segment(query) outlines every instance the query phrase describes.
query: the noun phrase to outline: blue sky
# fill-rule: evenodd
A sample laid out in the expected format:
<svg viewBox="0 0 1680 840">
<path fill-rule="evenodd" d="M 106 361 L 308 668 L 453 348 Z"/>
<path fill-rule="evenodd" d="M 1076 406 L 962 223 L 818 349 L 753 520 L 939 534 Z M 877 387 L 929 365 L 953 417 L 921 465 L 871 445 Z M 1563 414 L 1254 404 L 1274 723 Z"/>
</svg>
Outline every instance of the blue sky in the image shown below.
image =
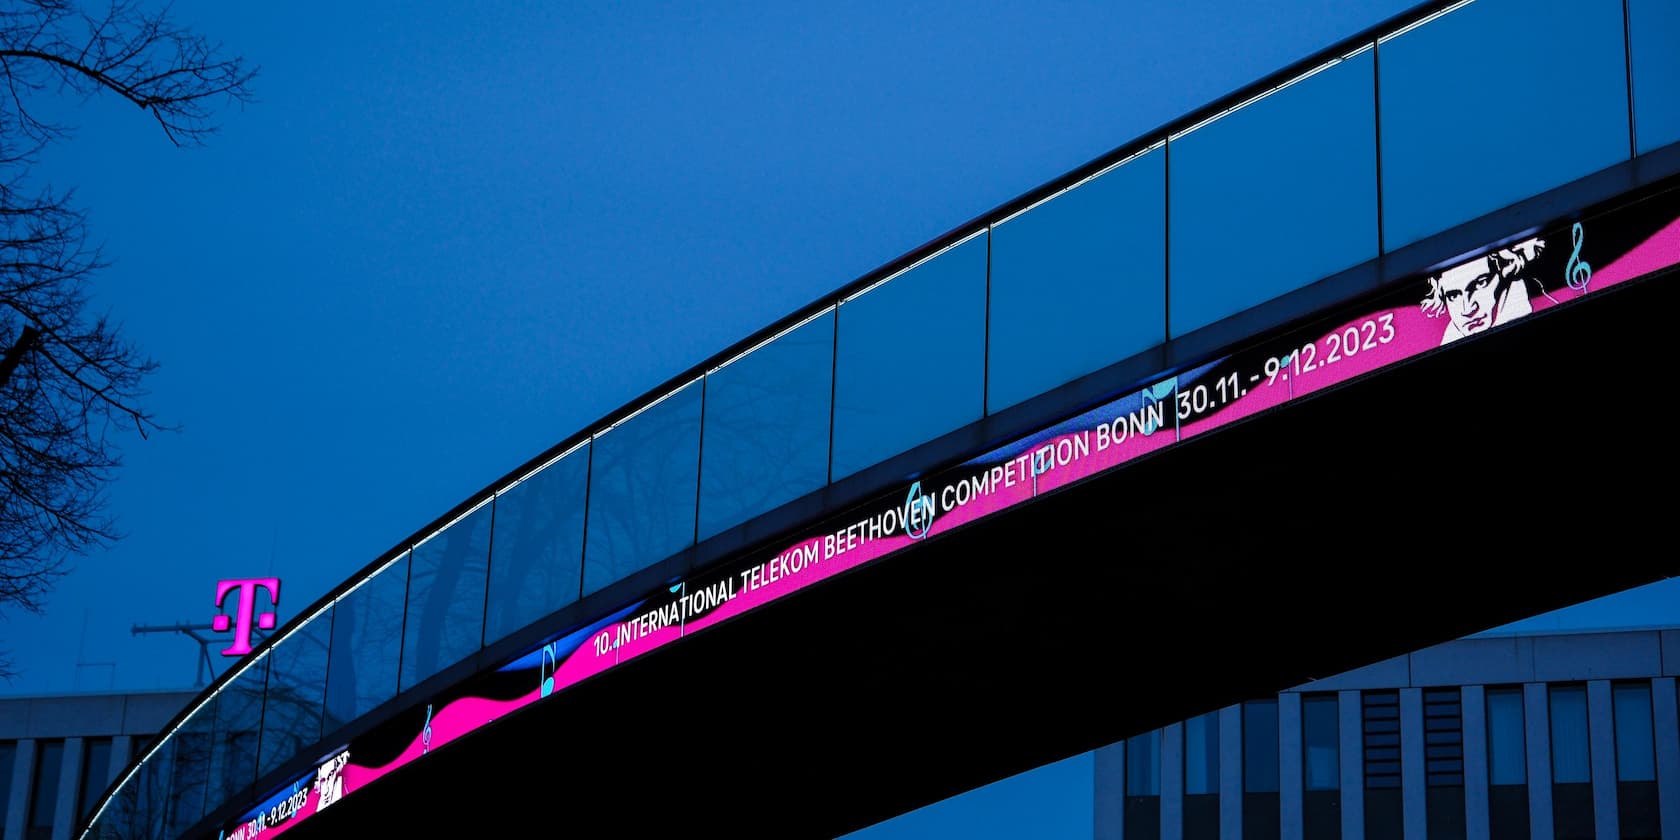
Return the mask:
<svg viewBox="0 0 1680 840">
<path fill-rule="evenodd" d="M 0 640 L 24 672 L 0 693 L 190 686 L 196 649 L 182 638 L 130 636 L 131 624 L 208 620 L 218 577 L 280 574 L 283 620 L 428 521 L 553 443 L 754 330 L 992 207 L 1223 94 L 1413 5 L 1403 0 L 1184 0 L 1180 2 L 600 3 L 458 3 L 254 4 L 181 0 L 176 15 L 261 66 L 255 104 L 228 112 L 207 149 L 176 149 L 131 107 L 98 98 L 59 109 L 81 128 L 42 157 L 37 174 L 76 192 L 113 267 L 98 282 L 96 304 L 161 364 L 147 405 L 181 431 L 125 441 L 126 465 L 108 497 L 126 538 L 83 559 L 52 595 L 46 615 L 0 618 Z M 1672 588 L 1657 587 L 1628 602 L 1538 620 L 1541 627 L 1667 622 Z"/>
<path fill-rule="evenodd" d="M 126 539 L 88 558 L 58 587 L 44 619 L 12 615 L 0 632 L 25 672 L 6 691 L 108 686 L 112 671 L 75 662 L 113 662 L 119 688 L 190 684 L 195 650 L 181 638 L 131 638 L 130 624 L 207 620 L 216 578 L 275 572 L 284 580 L 282 611 L 300 609 L 397 541 L 559 439 L 799 306 L 1021 192 L 1408 4 L 1293 3 L 1255 10 L 1236 3 L 1136 4 L 847 4 L 637 4 L 631 9 L 548 3 L 279 5 L 177 3 L 176 15 L 261 66 L 255 104 L 226 114 L 208 149 L 176 149 L 130 106 L 98 98 L 61 111 L 80 131 L 41 160 L 40 177 L 75 189 L 113 266 L 100 280 L 97 300 L 160 365 L 149 405 L 180 432 L 125 441 L 127 463 L 109 497 Z"/>
</svg>

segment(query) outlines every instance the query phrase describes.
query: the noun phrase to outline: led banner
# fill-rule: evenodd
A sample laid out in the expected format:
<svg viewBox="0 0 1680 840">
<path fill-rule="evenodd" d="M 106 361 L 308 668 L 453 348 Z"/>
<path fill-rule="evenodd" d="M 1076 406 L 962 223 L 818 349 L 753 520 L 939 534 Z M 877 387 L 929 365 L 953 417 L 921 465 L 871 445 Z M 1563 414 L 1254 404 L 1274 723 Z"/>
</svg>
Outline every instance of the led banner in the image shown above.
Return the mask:
<svg viewBox="0 0 1680 840">
<path fill-rule="evenodd" d="M 220 835 L 230 840 L 277 834 L 383 776 L 504 715 L 669 643 L 835 575 L 1199 435 L 1326 388 L 1680 263 L 1680 193 L 1679 189 L 1579 222 L 1519 235 L 1454 260 L 1331 318 L 1167 377 L 1036 433 L 907 486 L 807 532 L 800 540 L 701 572 L 546 643 L 496 670 L 476 676 L 320 757 L 318 765 L 227 826 Z"/>
</svg>

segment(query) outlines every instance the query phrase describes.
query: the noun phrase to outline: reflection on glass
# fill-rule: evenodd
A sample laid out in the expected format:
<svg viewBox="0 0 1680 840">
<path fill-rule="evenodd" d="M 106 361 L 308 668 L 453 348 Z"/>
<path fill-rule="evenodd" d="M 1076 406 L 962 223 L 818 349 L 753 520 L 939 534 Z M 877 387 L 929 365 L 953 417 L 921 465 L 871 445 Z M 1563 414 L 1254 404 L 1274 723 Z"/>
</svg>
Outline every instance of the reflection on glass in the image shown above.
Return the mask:
<svg viewBox="0 0 1680 840">
<path fill-rule="evenodd" d="M 697 380 L 594 438 L 588 508 L 584 579 L 584 592 L 591 593 L 690 546 L 694 542 L 696 496 L 698 482 L 702 382 Z"/>
<path fill-rule="evenodd" d="M 323 730 L 329 732 L 360 717 L 396 695 L 402 643 L 409 556 L 405 555 L 335 602 Z"/>
<path fill-rule="evenodd" d="M 1650 684 L 1626 684 L 1613 686 L 1613 701 L 1616 753 L 1617 777 L 1620 781 L 1655 781 L 1654 742 L 1651 691 Z"/>
<path fill-rule="evenodd" d="M 265 652 L 231 682 L 224 686 L 217 696 L 214 731 L 210 759 L 210 787 L 205 807 L 207 812 L 220 807 L 254 783 L 262 725 L 263 701 L 269 657 Z"/>
<path fill-rule="evenodd" d="M 1628 0 L 1628 20 L 1631 44 L 1631 57 L 1637 150 L 1640 154 L 1680 141 L 1680 4 L 1670 0 Z"/>
<path fill-rule="evenodd" d="M 411 553 L 402 657 L 401 689 L 406 689 L 477 651 L 482 639 L 483 611 L 489 559 L 492 506 L 488 501 L 449 525 L 446 529 L 415 546 Z"/>
<path fill-rule="evenodd" d="M 1279 732 L 1276 700 L 1249 701 L 1243 704 L 1244 787 L 1246 792 L 1277 792 L 1279 788 Z"/>
<path fill-rule="evenodd" d="M 1521 688 L 1491 689 L 1486 691 L 1488 747 L 1490 783 L 1496 785 L 1526 785 L 1526 758 L 1524 726 L 1523 698 Z"/>
<path fill-rule="evenodd" d="M 1331 790 L 1339 788 L 1339 741 L 1338 698 L 1334 695 L 1312 695 L 1304 697 L 1302 701 L 1305 786 L 1307 790 Z"/>
<path fill-rule="evenodd" d="M 1170 141 L 1170 325 L 1173 336 L 1182 334 L 1378 256 L 1376 151 L 1373 53 L 1367 50 Z"/>
<path fill-rule="evenodd" d="M 1479 0 L 1379 44 L 1383 215 L 1384 245 L 1391 250 L 1626 159 L 1630 148 L 1622 0 L 1584 0 L 1572 3 L 1534 3 L 1523 0 Z"/>
<path fill-rule="evenodd" d="M 141 797 L 136 814 L 137 826 L 146 818 L 148 825 L 164 825 L 166 830 L 145 836 L 180 836 L 204 815 L 211 778 L 211 765 L 216 708 L 221 699 L 220 695 L 206 703 L 176 730 L 147 761 L 157 793 Z"/>
<path fill-rule="evenodd" d="M 1553 686 L 1550 691 L 1551 741 L 1554 783 L 1590 782 L 1590 754 L 1586 690 L 1584 686 Z"/>
<path fill-rule="evenodd" d="M 987 251 L 987 237 L 983 232 L 839 305 L 832 477 L 839 479 L 980 418 L 984 412 Z"/>
<path fill-rule="evenodd" d="M 141 784 L 141 774 L 148 772 L 147 768 L 142 767 L 108 800 L 94 825 L 91 837 L 95 840 L 125 840 L 145 836 L 135 826 L 134 822 Z"/>
<path fill-rule="evenodd" d="M 835 317 L 831 309 L 705 376 L 704 427 L 700 464 L 699 535 L 702 540 L 823 486 L 827 480 Z"/>
<path fill-rule="evenodd" d="M 987 409 L 995 412 L 1161 343 L 1165 338 L 1165 154 L 1157 148 L 994 226 L 992 236 Z"/>
<path fill-rule="evenodd" d="M 1185 794 L 1217 794 L 1219 786 L 1219 727 L 1218 715 L 1215 711 L 1184 721 L 1184 740 Z"/>
<path fill-rule="evenodd" d="M 487 645 L 578 599 L 581 582 L 585 503 L 590 453 L 586 443 L 496 496 L 485 640 Z"/>
<path fill-rule="evenodd" d="M 1128 796 L 1155 796 L 1160 794 L 1160 730 L 1153 730 L 1127 740 L 1125 753 L 1126 769 L 1126 792 Z"/>
<path fill-rule="evenodd" d="M 297 755 L 299 751 L 318 742 L 322 734 L 322 708 L 326 686 L 333 613 L 330 608 L 274 644 L 269 655 L 270 669 L 265 699 L 258 771 L 259 778 Z"/>
</svg>

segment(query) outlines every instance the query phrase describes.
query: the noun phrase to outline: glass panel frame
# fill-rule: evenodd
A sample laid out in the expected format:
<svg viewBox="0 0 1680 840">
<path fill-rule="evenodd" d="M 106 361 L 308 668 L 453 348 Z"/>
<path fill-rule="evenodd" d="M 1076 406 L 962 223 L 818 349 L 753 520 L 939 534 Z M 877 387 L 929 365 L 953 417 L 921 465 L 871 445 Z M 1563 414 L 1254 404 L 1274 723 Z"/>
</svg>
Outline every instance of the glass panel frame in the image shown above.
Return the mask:
<svg viewBox="0 0 1680 840">
<path fill-rule="evenodd" d="M 410 549 L 399 685 L 399 693 L 477 652 L 482 644 L 485 603 L 492 537 L 493 500 L 486 500 Z"/>
<path fill-rule="evenodd" d="M 330 606 L 277 642 L 270 650 L 269 678 L 265 692 L 257 774 L 260 778 L 295 757 L 299 751 L 319 742 L 323 733 L 324 707 L 331 652 L 334 608 Z"/>
<path fill-rule="evenodd" d="M 584 594 L 594 593 L 694 544 L 704 390 L 699 377 L 593 437 L 584 556 Z"/>
<path fill-rule="evenodd" d="M 986 360 L 986 322 L 989 230 L 983 230 L 842 301 L 838 306 L 831 476 L 836 481 L 985 416 Z"/>
<path fill-rule="evenodd" d="M 831 442 L 836 309 L 831 307 L 711 371 L 704 378 L 697 535 L 701 541 L 827 485 Z"/>
<path fill-rule="evenodd" d="M 1171 137 L 1168 150 L 1170 294 L 1168 308 L 1171 336 L 1178 336 L 1379 256 L 1378 189 L 1374 51 L 1368 47 L 1310 71 L 1284 86 L 1215 119 Z"/>
<path fill-rule="evenodd" d="M 395 696 L 398 687 L 405 615 L 409 553 L 405 552 L 334 602 L 334 617 L 324 710 L 323 734 L 327 734 L 343 725 L 359 718 Z"/>
<path fill-rule="evenodd" d="M 1378 40 L 1384 247 L 1390 251 L 1629 158 L 1630 151 L 1627 69 L 1622 0 L 1586 0 L 1571 4 L 1537 4 L 1516 0 L 1476 0 L 1420 25 Z M 1533 139 L 1536 121 L 1544 125 L 1544 141 Z"/>
<path fill-rule="evenodd" d="M 1166 154 L 1163 142 L 992 226 L 987 359 L 987 413 L 992 414 L 1162 343 L 1166 337 Z"/>
<path fill-rule="evenodd" d="M 205 807 L 206 813 L 213 812 L 252 786 L 256 782 L 269 656 L 265 651 L 217 692 L 209 770 L 209 782 Z"/>
<path fill-rule="evenodd" d="M 1680 141 L 1680 6 L 1669 0 L 1628 0 L 1628 21 L 1630 38 L 1636 148 L 1639 155 Z"/>
<path fill-rule="evenodd" d="M 491 547 L 489 589 L 483 642 L 488 645 L 579 599 L 582 590 L 583 558 L 591 449 L 587 441 L 567 451 L 496 495 Z"/>
</svg>

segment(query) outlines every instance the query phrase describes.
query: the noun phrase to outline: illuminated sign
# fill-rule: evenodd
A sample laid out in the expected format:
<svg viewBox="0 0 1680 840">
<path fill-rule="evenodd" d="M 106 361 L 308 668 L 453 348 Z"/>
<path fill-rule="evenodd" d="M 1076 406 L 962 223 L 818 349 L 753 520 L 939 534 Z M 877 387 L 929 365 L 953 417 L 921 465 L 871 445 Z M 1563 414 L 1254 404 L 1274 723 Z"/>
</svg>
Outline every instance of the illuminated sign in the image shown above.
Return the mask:
<svg viewBox="0 0 1680 840">
<path fill-rule="evenodd" d="M 214 605 L 221 609 L 228 594 L 236 590 L 239 594 L 234 616 L 231 620 L 234 632 L 233 644 L 221 651 L 223 656 L 241 656 L 252 652 L 251 637 L 253 617 L 258 628 L 265 630 L 274 629 L 277 619 L 275 612 L 256 613 L 256 589 L 267 590 L 269 603 L 277 608 L 279 593 L 279 579 L 272 578 L 234 579 L 218 581 Z M 230 626 L 230 615 L 218 614 L 213 618 L 212 629 L 217 632 L 226 632 Z"/>
<path fill-rule="evenodd" d="M 276 833 L 384 776 L 489 723 L 638 656 L 826 579 L 1231 423 L 1615 286 L 1680 264 L 1680 189 L 1585 220 L 1542 232 L 1530 231 L 1452 260 L 1322 320 L 1159 379 L 1072 418 L 894 490 L 850 513 L 810 528 L 799 538 L 666 586 L 554 638 L 502 666 L 426 697 L 338 750 L 324 764 L 301 775 L 223 829 L 231 832 L 259 821 L 263 830 Z M 294 809 L 290 797 L 313 781 L 315 793 Z"/>
</svg>

